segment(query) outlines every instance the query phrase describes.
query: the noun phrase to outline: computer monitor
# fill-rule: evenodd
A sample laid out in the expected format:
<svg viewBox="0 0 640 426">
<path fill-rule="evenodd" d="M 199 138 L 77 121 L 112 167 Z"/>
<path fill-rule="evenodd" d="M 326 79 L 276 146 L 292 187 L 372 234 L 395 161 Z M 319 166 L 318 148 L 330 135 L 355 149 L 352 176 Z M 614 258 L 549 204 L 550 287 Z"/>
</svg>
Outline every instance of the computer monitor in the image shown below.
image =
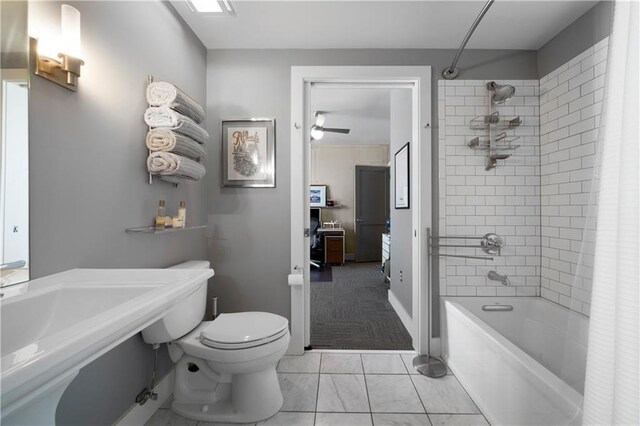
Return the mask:
<svg viewBox="0 0 640 426">
<path fill-rule="evenodd" d="M 321 208 L 317 208 L 314 207 L 310 208 L 310 217 L 312 218 L 316 218 L 320 224 L 322 223 L 321 212 Z"/>
</svg>

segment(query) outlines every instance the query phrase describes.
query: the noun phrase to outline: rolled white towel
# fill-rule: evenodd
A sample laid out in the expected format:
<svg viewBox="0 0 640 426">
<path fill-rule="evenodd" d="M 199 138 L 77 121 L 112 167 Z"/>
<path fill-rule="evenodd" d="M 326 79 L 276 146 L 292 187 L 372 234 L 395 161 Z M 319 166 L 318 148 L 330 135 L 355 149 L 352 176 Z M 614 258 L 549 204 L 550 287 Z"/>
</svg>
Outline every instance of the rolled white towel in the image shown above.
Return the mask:
<svg viewBox="0 0 640 426">
<path fill-rule="evenodd" d="M 150 154 L 147 160 L 147 168 L 150 173 L 167 176 L 180 176 L 189 178 L 195 180 L 200 180 L 206 173 L 205 167 L 199 163 L 182 156 L 167 152 L 157 151 Z"/>
<path fill-rule="evenodd" d="M 205 111 L 198 103 L 185 93 L 172 84 L 167 82 L 153 82 L 147 86 L 146 97 L 150 106 L 167 106 L 189 117 L 199 124 L 205 119 Z"/>
<path fill-rule="evenodd" d="M 174 131 L 190 137 L 200 143 L 204 143 L 209 139 L 209 135 L 206 130 L 201 127 L 193 120 L 177 112 L 166 106 L 159 107 L 150 107 L 145 111 L 144 118 L 146 123 L 149 127 L 156 128 L 162 127 L 170 129 Z"/>
<path fill-rule="evenodd" d="M 196 161 L 200 161 L 206 156 L 206 152 L 202 145 L 187 136 L 175 132 L 166 128 L 156 128 L 151 130 L 147 133 L 146 140 L 146 146 L 151 151 L 157 151 L 172 152 L 187 157 Z"/>
</svg>

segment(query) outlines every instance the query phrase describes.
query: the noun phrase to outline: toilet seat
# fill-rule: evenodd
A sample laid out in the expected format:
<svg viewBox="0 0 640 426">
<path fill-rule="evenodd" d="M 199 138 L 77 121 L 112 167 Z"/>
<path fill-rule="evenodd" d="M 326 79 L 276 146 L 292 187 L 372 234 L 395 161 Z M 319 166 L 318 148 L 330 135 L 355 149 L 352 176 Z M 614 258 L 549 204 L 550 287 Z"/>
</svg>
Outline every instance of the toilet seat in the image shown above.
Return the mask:
<svg viewBox="0 0 640 426">
<path fill-rule="evenodd" d="M 262 358 L 268 356 L 273 352 L 277 352 L 281 346 L 286 348 L 290 339 L 288 327 L 284 330 L 282 335 L 274 336 L 272 340 L 265 342 L 253 347 L 224 349 L 211 347 L 204 344 L 201 340 L 201 332 L 212 324 L 212 322 L 204 322 L 190 333 L 175 342 L 186 354 L 198 358 L 209 361 L 228 363 L 238 363 L 261 359 Z"/>
<path fill-rule="evenodd" d="M 288 320 L 278 315 L 262 312 L 240 312 L 242 313 L 222 314 L 200 332 L 200 342 L 205 346 L 216 349 L 224 349 L 233 350 L 250 348 L 263 345 L 280 338 L 288 332 Z"/>
<path fill-rule="evenodd" d="M 249 342 L 235 343 L 224 343 L 213 341 L 206 339 L 201 336 L 201 342 L 204 346 L 215 349 L 232 350 L 246 349 L 255 347 L 263 345 L 271 342 L 278 339 L 287 334 L 288 329 L 286 328 L 276 334 L 264 339 Z"/>
</svg>

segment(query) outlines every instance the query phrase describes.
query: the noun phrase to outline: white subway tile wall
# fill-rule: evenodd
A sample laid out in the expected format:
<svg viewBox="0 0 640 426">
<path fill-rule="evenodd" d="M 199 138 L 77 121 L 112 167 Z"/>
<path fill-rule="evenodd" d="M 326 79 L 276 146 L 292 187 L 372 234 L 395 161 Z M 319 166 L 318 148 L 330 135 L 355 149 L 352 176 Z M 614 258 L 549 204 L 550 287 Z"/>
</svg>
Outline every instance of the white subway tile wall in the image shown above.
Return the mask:
<svg viewBox="0 0 640 426">
<path fill-rule="evenodd" d="M 523 125 L 507 132 L 521 138 L 515 143 L 522 144 L 509 159 L 499 161 L 495 169 L 486 171 L 484 152 L 471 150 L 466 143 L 483 132 L 469 129 L 469 123 L 475 116 L 489 114 L 489 98 L 485 85 L 488 80 L 440 80 L 438 87 L 439 111 L 439 174 L 440 212 L 439 234 L 451 236 L 480 236 L 488 232 L 494 232 L 504 237 L 506 244 L 501 255 L 492 262 L 440 257 L 440 294 L 451 296 L 540 296 L 589 316 L 595 232 L 595 213 L 591 191 L 605 79 L 608 42 L 606 38 L 539 80 L 499 80 L 498 84 L 512 84 L 516 90 L 515 96 L 505 105 L 495 107 L 502 117 L 521 115 Z M 488 280 L 487 273 L 491 269 L 508 276 L 513 286 L 507 287 L 498 282 Z M 479 250 L 459 248 L 443 248 L 440 253 L 483 255 Z M 440 242 L 454 244 L 451 239 Z"/>
<path fill-rule="evenodd" d="M 589 211 L 591 184 L 595 160 L 598 129 L 604 89 L 608 42 L 606 38 L 542 78 L 540 82 L 541 214 L 542 235 L 541 286 L 541 296 L 589 316 L 594 247 L 595 211 Z"/>
<path fill-rule="evenodd" d="M 445 257 L 440 257 L 440 294 L 452 296 L 540 296 L 541 231 L 540 212 L 540 141 L 539 80 L 499 80 L 498 84 L 512 84 L 517 91 L 507 104 L 495 107 L 502 117 L 520 116 L 523 122 L 521 126 L 508 130 L 508 134 L 521 137 L 515 143 L 521 145 L 510 158 L 498 161 L 497 168 L 485 171 L 485 152 L 471 149 L 466 145 L 473 137 L 486 135 L 487 131 L 471 130 L 469 124 L 474 117 L 489 114 L 489 93 L 485 87 L 488 80 L 440 80 L 439 85 L 439 189 L 440 213 L 439 236 L 481 236 L 492 231 L 505 238 L 505 245 L 500 256 L 493 261 L 473 260 Z M 509 277 L 513 286 L 508 287 L 487 278 L 487 272 L 492 269 Z M 469 255 L 485 255 L 481 250 L 464 248 L 442 248 L 441 253 Z M 441 240 L 441 244 L 461 244 L 459 240 Z M 479 240 L 466 240 L 467 244 L 479 244 Z"/>
</svg>

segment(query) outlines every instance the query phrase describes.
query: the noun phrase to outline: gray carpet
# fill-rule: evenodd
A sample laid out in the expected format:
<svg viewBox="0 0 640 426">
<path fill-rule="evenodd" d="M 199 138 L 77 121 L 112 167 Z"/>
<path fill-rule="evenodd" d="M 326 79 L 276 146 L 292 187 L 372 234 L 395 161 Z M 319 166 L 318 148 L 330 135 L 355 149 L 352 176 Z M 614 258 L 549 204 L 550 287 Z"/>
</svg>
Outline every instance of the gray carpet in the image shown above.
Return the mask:
<svg viewBox="0 0 640 426">
<path fill-rule="evenodd" d="M 385 282 L 384 277 L 378 267 L 378 263 L 348 263 L 343 266 L 333 266 L 332 271 L 333 278 L 332 282 L 311 283 L 311 346 L 315 349 L 358 349 L 369 350 L 373 349 L 396 350 L 412 349 L 410 336 L 393 308 L 388 301 L 389 284 Z"/>
</svg>

